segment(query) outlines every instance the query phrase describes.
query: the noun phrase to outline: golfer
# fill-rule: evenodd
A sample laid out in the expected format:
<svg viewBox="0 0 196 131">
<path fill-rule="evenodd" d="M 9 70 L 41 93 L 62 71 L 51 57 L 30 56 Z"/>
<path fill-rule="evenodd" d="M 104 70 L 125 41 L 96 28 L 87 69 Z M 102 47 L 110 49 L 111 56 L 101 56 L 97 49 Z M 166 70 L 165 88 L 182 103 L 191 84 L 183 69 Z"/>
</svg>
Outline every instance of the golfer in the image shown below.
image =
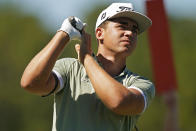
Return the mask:
<svg viewBox="0 0 196 131">
<path fill-rule="evenodd" d="M 113 3 L 101 12 L 96 21 L 95 33 L 98 44 L 98 49 L 96 55 L 94 55 L 91 49 L 91 38 L 90 34 L 86 33 L 84 29 L 86 24 L 76 17 L 69 17 L 65 19 L 61 27 L 49 43 L 33 58 L 24 71 L 21 81 L 21 86 L 28 91 L 43 96 L 47 96 L 53 94 L 55 99 L 54 103 L 53 126 L 52 130 L 55 131 L 133 131 L 138 119 L 147 108 L 155 95 L 155 90 L 153 84 L 148 80 L 130 71 L 126 66 L 127 57 L 133 52 L 137 44 L 137 36 L 146 30 L 151 26 L 151 20 L 146 16 L 134 10 L 132 3 Z M 61 53 L 67 45 L 72 39 L 79 39 L 81 43 L 75 46 L 79 59 L 71 58 L 65 58 L 57 60 Z"/>
</svg>

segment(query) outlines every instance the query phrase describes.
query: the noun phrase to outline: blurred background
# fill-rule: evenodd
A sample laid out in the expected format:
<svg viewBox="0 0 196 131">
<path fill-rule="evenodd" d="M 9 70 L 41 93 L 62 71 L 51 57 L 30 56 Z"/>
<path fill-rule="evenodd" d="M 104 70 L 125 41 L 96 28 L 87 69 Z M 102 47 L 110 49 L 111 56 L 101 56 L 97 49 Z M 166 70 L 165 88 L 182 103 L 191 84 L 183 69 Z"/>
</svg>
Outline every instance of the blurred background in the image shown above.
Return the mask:
<svg viewBox="0 0 196 131">
<path fill-rule="evenodd" d="M 86 30 L 92 34 L 93 49 L 96 54 L 97 43 L 94 35 L 94 31 L 96 19 L 101 10 L 106 7 L 109 3 L 117 1 L 115 0 L 60 0 L 56 1 L 50 0 L 0 0 L 0 91 L 0 131 L 47 131 L 51 130 L 52 124 L 53 100 L 53 96 L 43 98 L 29 93 L 23 90 L 20 86 L 20 79 L 23 72 L 28 63 L 33 57 L 37 53 L 47 44 L 62 24 L 63 20 L 69 16 L 76 16 L 80 18 L 88 24 Z M 168 17 L 174 58 L 174 62 L 178 85 L 177 93 L 179 108 L 179 126 L 182 131 L 194 131 L 196 128 L 196 94 L 195 81 L 196 69 L 196 46 L 195 42 L 196 28 L 196 0 L 165 0 L 164 2 Z M 130 70 L 150 79 L 154 82 L 147 33 L 144 33 L 139 36 L 138 46 L 134 53 L 129 57 L 127 65 Z M 164 117 L 166 110 L 165 106 L 160 95 L 156 95 L 156 97 L 148 109 L 138 121 L 138 126 L 140 130 L 151 131 L 161 131 L 163 128 Z M 69 44 L 60 57 L 77 57 L 74 48 L 75 40 Z M 123 0 L 123 2 L 132 2 L 136 10 L 137 11 L 145 13 L 145 9 L 144 0 Z"/>
</svg>

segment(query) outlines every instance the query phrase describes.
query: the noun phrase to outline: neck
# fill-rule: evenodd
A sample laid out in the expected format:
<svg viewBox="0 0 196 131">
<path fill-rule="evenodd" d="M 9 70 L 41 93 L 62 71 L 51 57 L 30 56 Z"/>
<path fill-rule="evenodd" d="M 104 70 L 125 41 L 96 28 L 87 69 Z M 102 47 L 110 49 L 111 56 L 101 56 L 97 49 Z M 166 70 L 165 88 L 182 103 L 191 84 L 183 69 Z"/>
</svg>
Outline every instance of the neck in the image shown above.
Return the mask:
<svg viewBox="0 0 196 131">
<path fill-rule="evenodd" d="M 110 55 L 106 55 L 99 53 L 98 52 L 97 57 L 98 61 L 102 64 L 104 70 L 112 76 L 116 76 L 120 74 L 124 69 L 126 65 L 126 58 L 121 58 Z"/>
</svg>

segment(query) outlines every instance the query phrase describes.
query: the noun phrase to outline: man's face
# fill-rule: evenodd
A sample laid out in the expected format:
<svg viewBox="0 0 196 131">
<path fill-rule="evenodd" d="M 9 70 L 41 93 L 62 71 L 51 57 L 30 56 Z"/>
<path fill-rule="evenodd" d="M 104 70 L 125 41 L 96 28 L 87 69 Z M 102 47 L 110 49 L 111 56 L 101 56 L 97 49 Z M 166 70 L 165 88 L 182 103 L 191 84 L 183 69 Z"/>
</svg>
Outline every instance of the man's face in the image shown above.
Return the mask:
<svg viewBox="0 0 196 131">
<path fill-rule="evenodd" d="M 114 19 L 109 21 L 104 29 L 103 42 L 104 46 L 111 51 L 117 53 L 122 53 L 126 55 L 126 56 L 130 55 L 131 52 L 135 49 L 137 41 L 138 28 L 136 22 L 133 21 L 127 18 L 117 18 L 119 19 Z"/>
</svg>

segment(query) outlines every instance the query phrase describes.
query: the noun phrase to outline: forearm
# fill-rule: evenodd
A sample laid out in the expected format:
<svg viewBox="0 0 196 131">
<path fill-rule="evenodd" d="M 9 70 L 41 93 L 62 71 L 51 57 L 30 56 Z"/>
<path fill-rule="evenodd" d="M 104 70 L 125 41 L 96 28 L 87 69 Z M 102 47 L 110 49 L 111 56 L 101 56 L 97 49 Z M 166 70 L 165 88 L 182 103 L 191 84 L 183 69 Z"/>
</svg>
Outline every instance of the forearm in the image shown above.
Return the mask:
<svg viewBox="0 0 196 131">
<path fill-rule="evenodd" d="M 141 101 L 143 98 L 142 99 L 140 95 L 138 95 L 138 92 L 134 90 L 131 91 L 126 88 L 119 82 L 114 79 L 99 66 L 90 55 L 86 55 L 84 62 L 84 65 L 88 75 L 91 81 L 96 93 L 105 105 L 110 109 L 116 113 L 124 115 L 125 114 L 136 114 L 142 110 L 143 106 Z"/>
<path fill-rule="evenodd" d="M 52 69 L 58 57 L 66 45 L 69 40 L 69 35 L 68 37 L 67 33 L 60 31 L 62 32 L 57 32 L 55 36 L 52 39 L 46 46 L 46 47 L 41 50 L 31 61 L 26 68 L 24 72 L 22 77 L 21 82 L 22 87 L 23 87 L 32 92 L 37 92 L 37 90 L 41 90 L 42 88 L 46 86 L 47 82 L 48 81 L 51 74 Z M 52 89 L 47 89 L 50 90 Z M 46 91 L 47 93 L 47 90 Z"/>
</svg>

